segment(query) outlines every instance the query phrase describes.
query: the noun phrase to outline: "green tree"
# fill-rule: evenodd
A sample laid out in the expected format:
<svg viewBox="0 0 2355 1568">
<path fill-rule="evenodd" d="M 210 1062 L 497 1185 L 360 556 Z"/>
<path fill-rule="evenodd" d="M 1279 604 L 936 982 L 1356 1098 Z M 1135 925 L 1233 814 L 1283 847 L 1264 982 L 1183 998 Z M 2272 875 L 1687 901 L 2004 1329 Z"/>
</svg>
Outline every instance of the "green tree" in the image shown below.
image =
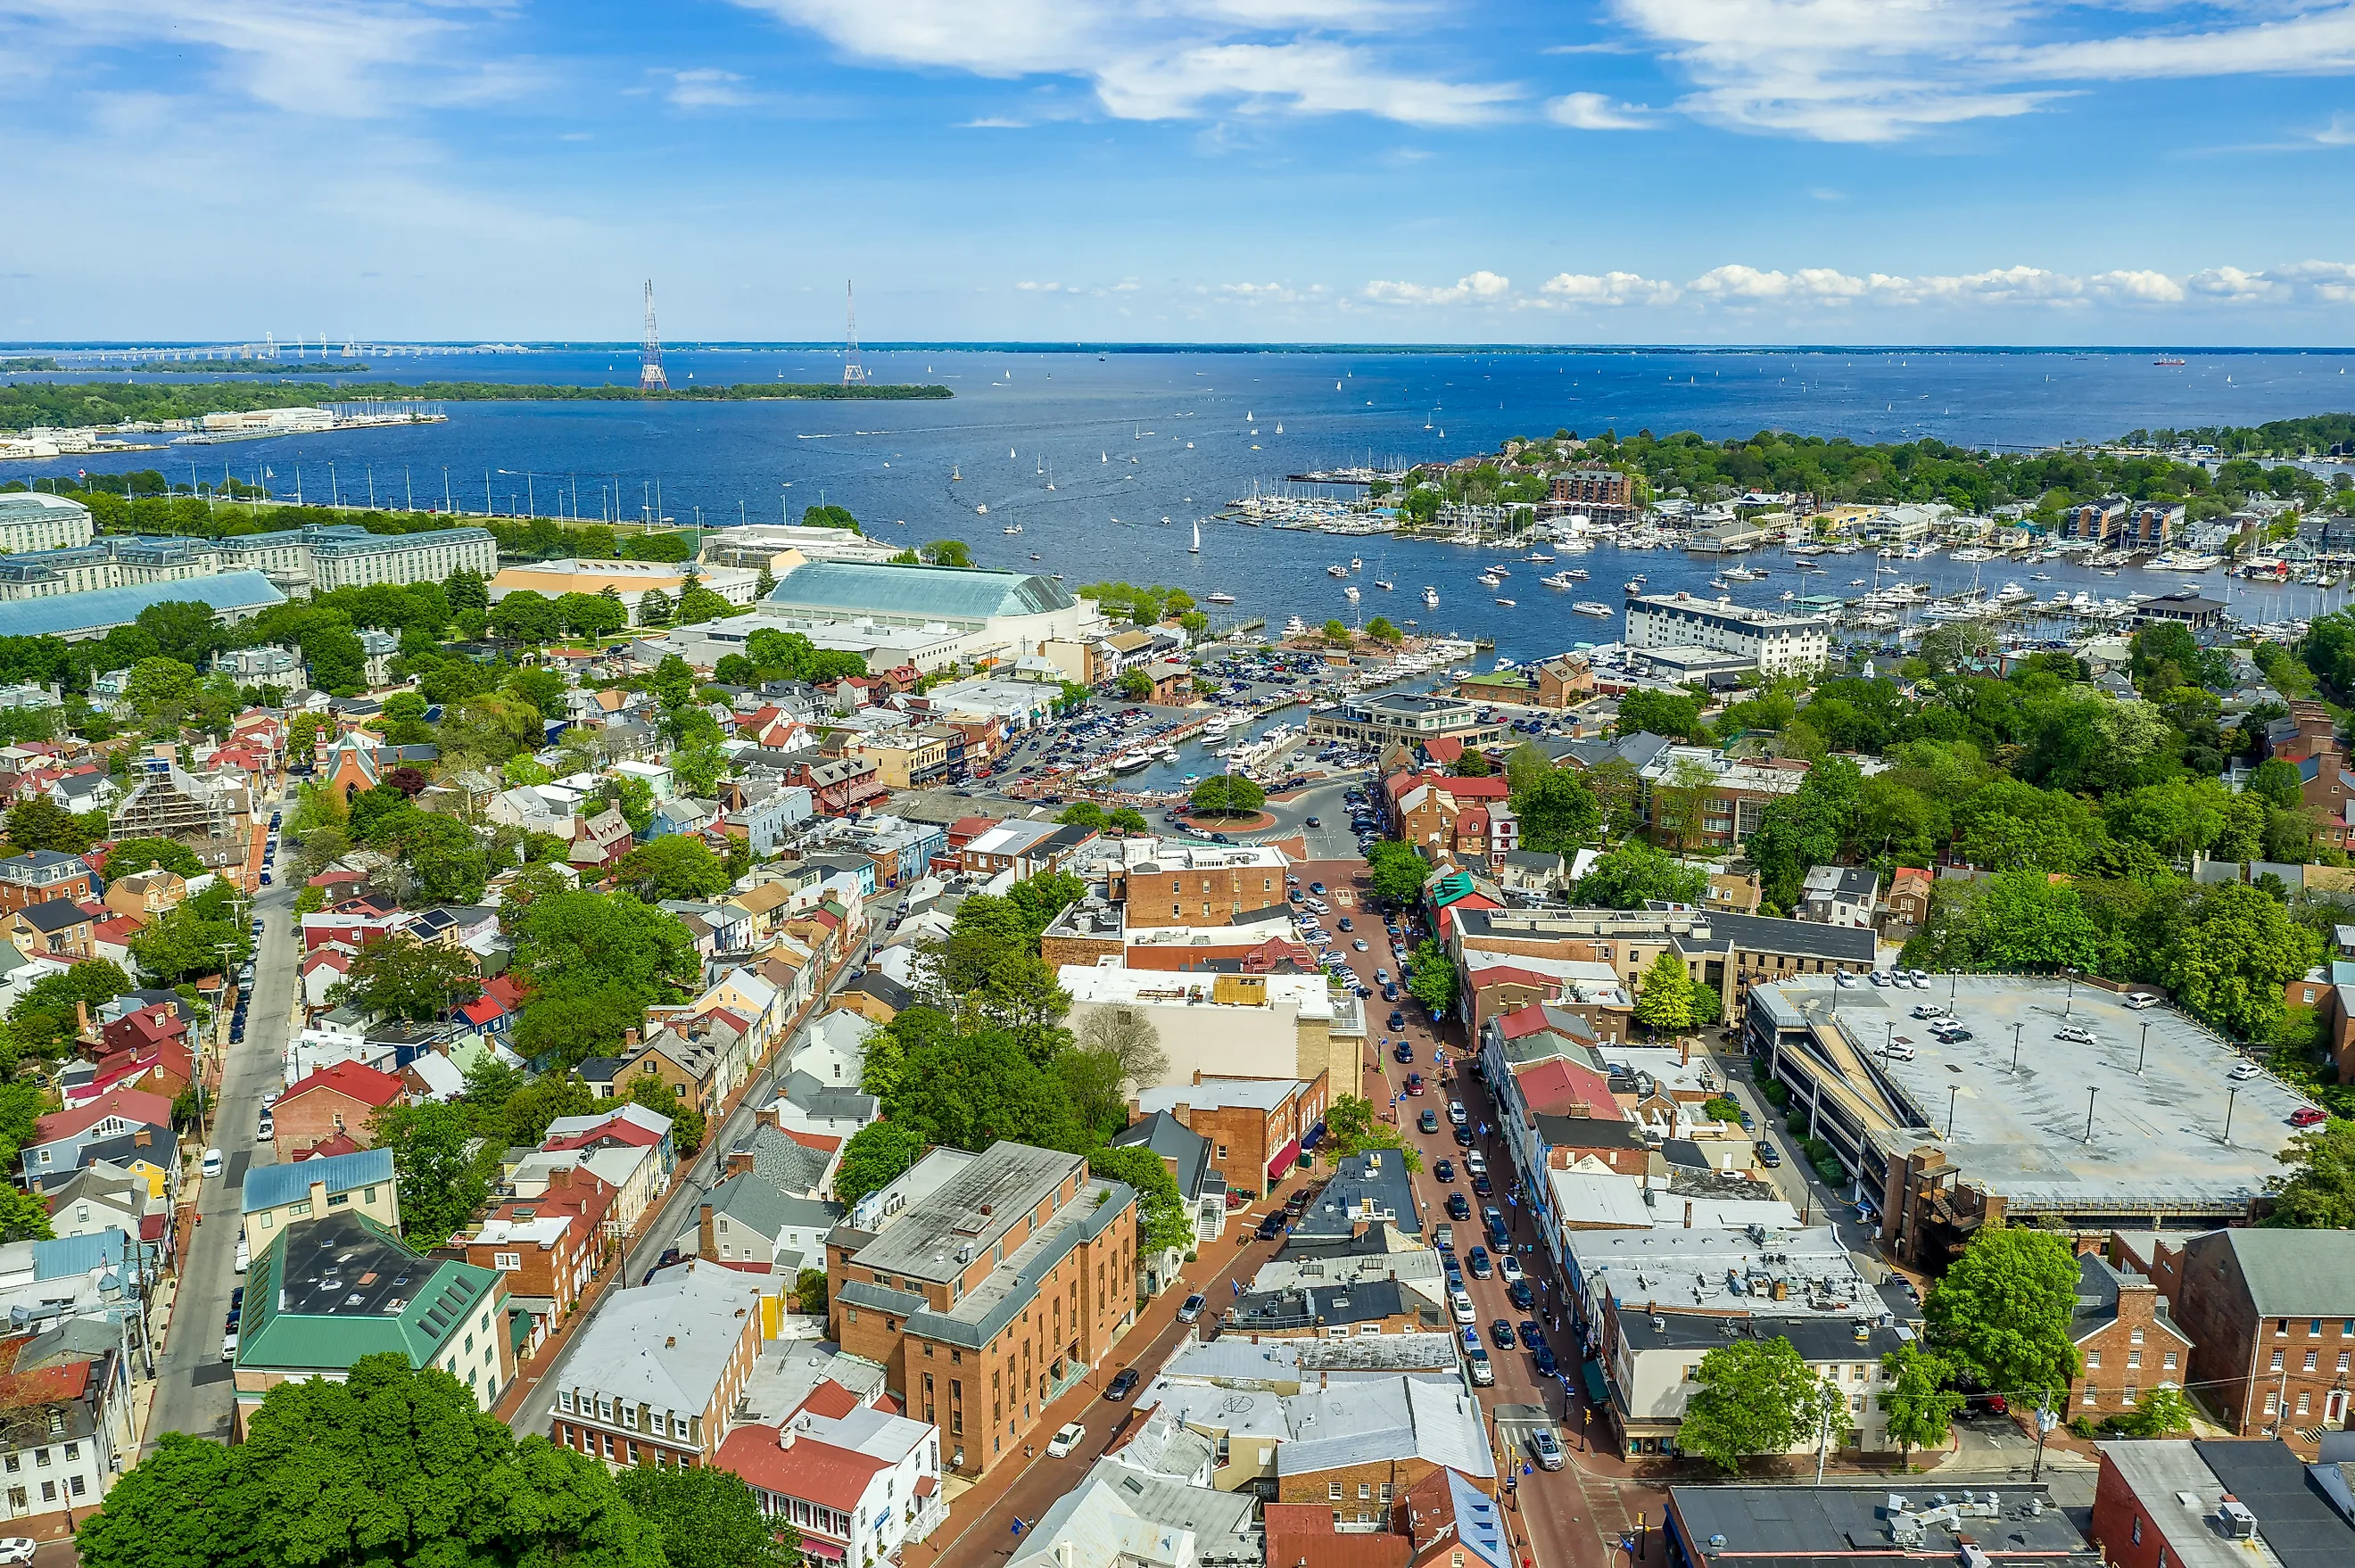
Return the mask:
<svg viewBox="0 0 2355 1568">
<path fill-rule="evenodd" d="M 954 539 L 940 539 L 930 542 L 922 549 L 922 559 L 925 564 L 942 567 L 970 569 L 975 565 L 968 546 L 962 541 Z"/>
<path fill-rule="evenodd" d="M 1386 617 L 1378 615 L 1367 624 L 1365 630 L 1368 635 L 1377 641 L 1394 646 L 1402 643 L 1405 635 L 1402 630 L 1391 622 Z"/>
<path fill-rule="evenodd" d="M 1672 693 L 1640 688 L 1623 694 L 1618 701 L 1616 732 L 1623 737 L 1645 732 L 1699 742 L 1708 741 L 1710 733 L 1700 717 L 1706 699 L 1697 692 Z"/>
<path fill-rule="evenodd" d="M 907 1073 L 894 1098 L 884 1104 L 886 1115 L 921 1134 L 928 1143 L 978 1151 L 1001 1139 L 1075 1151 L 1086 1141 L 1060 1077 L 1050 1067 L 1040 1065 L 1019 1041 L 1005 1031 L 986 1028 L 971 1033 L 954 1034 L 911 1056 Z"/>
<path fill-rule="evenodd" d="M 2274 1227 L 2331 1230 L 2355 1229 L 2355 1120 L 2335 1117 L 2293 1134 L 2280 1157 L 2289 1174 L 2269 1178 L 2266 1185 L 2274 1199 L 2269 1211 L 2261 1222 Z"/>
<path fill-rule="evenodd" d="M 618 809 L 634 837 L 644 837 L 652 822 L 653 802 L 651 786 L 644 779 L 626 774 L 613 774 L 602 779 L 590 797 L 595 810 L 609 806 Z"/>
<path fill-rule="evenodd" d="M 1134 807 L 1123 806 L 1113 811 L 1106 819 L 1107 827 L 1124 836 L 1133 837 L 1145 835 L 1150 832 L 1150 827 L 1142 812 Z"/>
<path fill-rule="evenodd" d="M 1197 1240 L 1194 1224 L 1167 1164 L 1150 1149 L 1140 1146 L 1117 1147 L 1099 1146 L 1088 1151 L 1091 1172 L 1099 1178 L 1122 1181 L 1136 1192 L 1139 1253 L 1188 1250 Z"/>
<path fill-rule="evenodd" d="M 1205 818 L 1252 816 L 1262 810 L 1265 801 L 1265 790 L 1257 783 L 1243 774 L 1210 774 L 1195 786 L 1189 801 L 1191 814 Z"/>
<path fill-rule="evenodd" d="M 827 1315 L 829 1290 L 826 1271 L 822 1268 L 810 1267 L 800 1270 L 796 1276 L 794 1295 L 800 1313 L 823 1318 Z"/>
<path fill-rule="evenodd" d="M 331 1000 L 354 1003 L 374 1015 L 430 1023 L 480 995 L 483 986 L 471 952 L 400 938 L 389 938 L 368 944 L 352 959 L 345 980 L 334 988 Z"/>
<path fill-rule="evenodd" d="M 1431 869 L 1411 847 L 1398 841 L 1383 839 L 1375 841 L 1367 850 L 1370 889 L 1375 897 L 1411 908 L 1419 902 Z"/>
<path fill-rule="evenodd" d="M 1522 754 L 1518 751 L 1508 762 L 1512 809 L 1520 825 L 1522 847 L 1541 853 L 1568 853 L 1594 842 L 1602 824 L 1602 805 L 1578 773 L 1545 763 L 1541 772 L 1524 763 L 1518 773 L 1512 764 Z"/>
<path fill-rule="evenodd" d="M 144 837 L 121 840 L 108 853 L 104 869 L 110 881 L 149 869 L 162 869 L 187 879 L 203 875 L 207 868 L 186 845 L 169 838 Z"/>
<path fill-rule="evenodd" d="M 0 1187 L 0 1243 L 49 1240 L 53 1235 L 50 1214 L 47 1205 L 40 1198 L 13 1187 Z M 12 1159 L 17 1150 L 11 1145 L 4 1153 Z"/>
<path fill-rule="evenodd" d="M 687 930 L 674 918 L 623 891 L 609 894 L 569 890 L 534 897 L 515 923 L 517 966 L 534 989 L 536 998 L 582 995 L 616 989 L 647 1003 L 672 999 L 700 976 L 701 964 Z"/>
<path fill-rule="evenodd" d="M 128 944 L 131 957 L 144 973 L 168 987 L 202 976 L 215 974 L 240 962 L 252 951 L 249 930 L 226 916 L 226 890 L 215 884 L 222 898 L 186 901 L 133 934 Z"/>
<path fill-rule="evenodd" d="M 395 1563 L 466 1564 L 473 1568 L 668 1568 L 661 1531 L 630 1508 L 602 1464 L 535 1436 L 520 1439 L 477 1403 L 477 1392 L 438 1366 L 414 1371 L 398 1352 L 361 1357 L 342 1380 L 288 1381 L 271 1389 L 252 1413 L 246 1440 L 236 1447 L 167 1433 L 146 1459 L 123 1475 L 76 1536 L 76 1554 L 91 1568 L 354 1568 Z"/>
<path fill-rule="evenodd" d="M 44 794 L 32 794 L 9 809 L 5 818 L 6 834 L 12 853 L 22 854 L 43 849 L 75 855 L 84 854 L 106 836 L 107 819 L 103 813 L 72 814 L 59 806 Z"/>
<path fill-rule="evenodd" d="M 1475 748 L 1466 747 L 1459 756 L 1452 771 L 1456 776 L 1470 777 L 1487 777 L 1493 771 L 1493 765 L 1485 753 Z"/>
<path fill-rule="evenodd" d="M 2276 757 L 2263 761 L 2249 777 L 2246 788 L 2276 806 L 2289 810 L 2299 809 L 2303 803 L 2302 783 L 2298 770 L 2295 764 Z"/>
<path fill-rule="evenodd" d="M 1949 879 L 1934 884 L 1934 907 L 1927 933 L 1930 961 L 1940 968 L 2051 972 L 2065 968 L 2096 971 L 2102 957 L 2100 933 L 2075 884 L 2052 882 L 2044 872 L 2024 869 L 2003 872 L 1981 884 Z"/>
<path fill-rule="evenodd" d="M 639 844 L 613 866 L 613 875 L 619 883 L 648 904 L 666 900 L 681 901 L 711 899 L 727 891 L 731 880 L 724 864 L 698 837 L 674 833 Z"/>
<path fill-rule="evenodd" d="M 2296 922 L 2279 901 L 2254 886 L 2234 883 L 2210 887 L 2198 895 L 2158 957 L 2155 977 L 2190 1011 L 2230 1038 L 2254 1040 L 2269 1039 L 2283 1019 L 2286 987 L 2314 965 L 2322 949 L 2320 939 Z"/>
<path fill-rule="evenodd" d="M 2077 1369 L 2077 1352 L 2069 1332 L 2080 1272 L 2068 1242 L 2052 1232 L 2001 1225 L 1977 1232 L 1923 1304 L 1931 1345 L 1989 1389 L 2017 1397 L 2050 1397 L 2066 1386 Z"/>
<path fill-rule="evenodd" d="M 131 709 L 141 728 L 151 735 L 168 736 L 176 733 L 195 711 L 202 696 L 197 669 L 178 660 L 160 656 L 145 659 L 132 667 L 122 699 Z"/>
<path fill-rule="evenodd" d="M 614 1483 L 623 1500 L 658 1534 L 665 1568 L 795 1568 L 802 1559 L 793 1528 L 765 1517 L 751 1487 L 732 1471 L 710 1467 L 666 1467 L 639 1466 L 623 1468 Z"/>
<path fill-rule="evenodd" d="M 1331 618 L 1327 621 L 1321 629 L 1322 639 L 1331 646 L 1345 647 L 1350 646 L 1354 639 L 1348 625 L 1338 618 Z"/>
<path fill-rule="evenodd" d="M 1091 801 L 1081 801 L 1069 804 L 1055 818 L 1060 824 L 1101 829 L 1106 826 L 1107 815 L 1102 805 Z"/>
<path fill-rule="evenodd" d="M 1133 667 L 1122 673 L 1116 683 L 1116 688 L 1120 696 L 1132 701 L 1148 700 L 1153 695 L 1154 688 L 1152 679 L 1142 667 Z"/>
<path fill-rule="evenodd" d="M 393 1155 L 404 1234 L 420 1250 L 441 1246 L 465 1222 L 488 1193 L 488 1180 L 467 1153 L 474 1131 L 464 1109 L 456 1104 L 426 1104 L 388 1105 L 371 1119 L 372 1146 L 389 1148 Z"/>
<path fill-rule="evenodd" d="M 1619 909 L 1636 909 L 1652 900 L 1697 904 L 1705 901 L 1710 889 L 1707 870 L 1684 864 L 1667 852 L 1643 841 L 1632 838 L 1599 857 L 1575 886 L 1575 898 L 1580 904 Z"/>
<path fill-rule="evenodd" d="M 878 1190 L 911 1168 L 928 1147 L 923 1137 L 913 1129 L 890 1120 L 872 1122 L 847 1139 L 833 1180 L 835 1199 L 848 1209 L 869 1192 Z"/>
<path fill-rule="evenodd" d="M 669 624 L 673 615 L 673 603 L 669 595 L 660 589 L 648 589 L 641 596 L 637 610 L 637 623 L 643 626 L 661 626 Z"/>
<path fill-rule="evenodd" d="M 2165 1382 L 2140 1394 L 2132 1414 L 2112 1421 L 2129 1436 L 2143 1438 L 2169 1438 L 2185 1436 L 2193 1431 L 2194 1410 L 2183 1389 L 2172 1383 Z"/>
<path fill-rule="evenodd" d="M 28 985 L 9 1009 L 8 1023 L 21 1050 L 46 1056 L 58 1056 L 80 1030 L 80 1017 L 84 1008 L 94 1014 L 101 1007 L 134 988 L 128 975 L 112 961 L 89 958 L 74 964 L 62 972 L 44 975 Z"/>
<path fill-rule="evenodd" d="M 1876 1398 L 1885 1414 L 1888 1436 L 1899 1444 L 1902 1468 L 1906 1468 L 1906 1456 L 1913 1448 L 1943 1446 L 1952 1428 L 1953 1418 L 1966 1406 L 1966 1397 L 1952 1387 L 1953 1370 L 1944 1358 L 1910 1342 L 1881 1358 L 1887 1389 Z"/>
<path fill-rule="evenodd" d="M 1646 972 L 1634 1008 L 1636 1019 L 1656 1033 L 1680 1033 L 1692 1028 L 1691 984 L 1682 961 L 1672 950 L 1663 949 Z"/>
<path fill-rule="evenodd" d="M 1730 1474 L 1747 1457 L 1785 1453 L 1817 1433 L 1825 1387 L 1789 1339 L 1777 1337 L 1739 1339 L 1707 1351 L 1699 1364 L 1695 1385 L 1677 1435 L 1679 1450 L 1707 1458 Z"/>
<path fill-rule="evenodd" d="M 1106 1137 L 1125 1124 L 1123 1071 L 1117 1055 L 1107 1051 L 1074 1047 L 1058 1051 L 1052 1063 L 1062 1081 L 1073 1114 L 1087 1130 L 1097 1138 Z"/>
<path fill-rule="evenodd" d="M 1377 1118 L 1370 1102 L 1362 1096 L 1341 1095 L 1328 1104 L 1327 1115 L 1327 1137 L 1321 1149 L 1330 1164 L 1371 1149 L 1400 1149 L 1407 1171 L 1419 1174 L 1423 1168 L 1421 1151 L 1405 1143 L 1398 1125 Z"/>
<path fill-rule="evenodd" d="M 1435 939 L 1424 938 L 1411 955 L 1412 972 L 1407 989 L 1434 1019 L 1446 1014 L 1456 1003 L 1459 983 L 1456 969 L 1445 948 Z"/>
</svg>

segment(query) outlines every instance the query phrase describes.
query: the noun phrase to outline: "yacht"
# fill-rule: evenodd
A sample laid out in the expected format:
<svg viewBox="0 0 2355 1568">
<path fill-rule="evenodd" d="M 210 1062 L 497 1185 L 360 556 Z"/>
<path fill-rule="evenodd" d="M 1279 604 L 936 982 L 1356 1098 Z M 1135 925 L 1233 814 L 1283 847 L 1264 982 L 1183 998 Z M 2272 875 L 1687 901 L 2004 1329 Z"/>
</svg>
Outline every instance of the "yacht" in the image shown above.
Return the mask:
<svg viewBox="0 0 2355 1568">
<path fill-rule="evenodd" d="M 1499 597 L 1494 601 L 1497 604 L 1502 607 L 1516 607 L 1516 601 L 1510 598 Z"/>
<path fill-rule="evenodd" d="M 1439 597 L 1434 587 L 1427 585 L 1422 590 L 1422 599 L 1427 608 L 1437 608 L 1439 603 Z"/>
<path fill-rule="evenodd" d="M 1017 524 L 1006 527 L 1002 531 L 1006 536 L 1013 536 L 1021 534 L 1023 530 L 1022 525 Z"/>
<path fill-rule="evenodd" d="M 1726 581 L 1744 582 L 1752 581 L 1765 574 L 1738 565 L 1724 569 L 1721 574 Z"/>
<path fill-rule="evenodd" d="M 1204 743 L 1213 745 L 1225 742 L 1231 730 L 1228 720 L 1223 714 L 1211 716 L 1205 723 L 1199 737 Z"/>
<path fill-rule="evenodd" d="M 1609 606 L 1599 602 L 1577 602 L 1572 607 L 1574 613 L 1600 618 L 1612 618 L 1616 613 Z"/>
<path fill-rule="evenodd" d="M 1165 763 L 1174 763 L 1179 759 L 1176 747 L 1165 744 L 1157 749 L 1155 753 L 1156 760 Z"/>
<path fill-rule="evenodd" d="M 1205 603 L 1221 604 L 1232 604 L 1237 602 L 1235 596 L 1222 591 L 1209 592 L 1205 597 Z"/>
<path fill-rule="evenodd" d="M 1712 577 L 1708 583 L 1710 588 L 1724 591 L 1729 590 L 1731 585 L 1723 577 Z"/>
<path fill-rule="evenodd" d="M 1510 575 L 1509 570 L 1506 567 L 1501 565 L 1491 565 L 1487 571 L 1491 573 L 1502 577 Z"/>
<path fill-rule="evenodd" d="M 1150 765 L 1153 759 L 1149 753 L 1142 751 L 1123 752 L 1112 760 L 1111 768 L 1116 773 L 1128 773 L 1141 771 Z"/>
<path fill-rule="evenodd" d="M 1566 590 L 1575 587 L 1575 578 L 1584 574 L 1561 571 L 1540 579 L 1541 585 L 1556 589 Z"/>
<path fill-rule="evenodd" d="M 1360 589 L 1355 584 L 1349 584 L 1344 588 L 1345 598 L 1349 602 L 1354 603 L 1359 602 L 1361 598 Z"/>
<path fill-rule="evenodd" d="M 1354 554 L 1348 567 L 1348 571 L 1355 572 L 1362 570 L 1362 560 Z"/>
<path fill-rule="evenodd" d="M 1525 561 L 1531 563 L 1551 563 L 1555 558 L 1552 554 L 1544 552 L 1533 552 L 1525 557 Z"/>
<path fill-rule="evenodd" d="M 1373 580 L 1373 586 L 1380 590 L 1387 592 L 1395 591 L 1395 583 L 1390 581 L 1379 580 Z"/>
<path fill-rule="evenodd" d="M 1337 564 L 1331 564 L 1326 569 L 1329 577 L 1339 578 L 1346 577 L 1348 573 L 1348 569 Z"/>
<path fill-rule="evenodd" d="M 1308 629 L 1302 618 L 1295 613 L 1288 619 L 1283 630 L 1283 635 L 1286 639 L 1305 635 Z"/>
</svg>

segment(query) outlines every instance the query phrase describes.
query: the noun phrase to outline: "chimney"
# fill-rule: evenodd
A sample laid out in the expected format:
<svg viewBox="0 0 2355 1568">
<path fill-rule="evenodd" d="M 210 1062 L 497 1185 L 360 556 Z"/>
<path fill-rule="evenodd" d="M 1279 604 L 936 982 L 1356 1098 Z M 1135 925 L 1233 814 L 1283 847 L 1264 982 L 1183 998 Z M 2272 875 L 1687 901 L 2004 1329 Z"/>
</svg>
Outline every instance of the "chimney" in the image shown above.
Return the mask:
<svg viewBox="0 0 2355 1568">
<path fill-rule="evenodd" d="M 308 1196 L 312 1214 L 322 1217 L 326 1211 L 326 1187 L 324 1179 L 311 1181 L 308 1186 Z"/>
<path fill-rule="evenodd" d="M 676 1349 L 677 1343 L 677 1339 L 675 1335 L 666 1337 L 666 1349 Z"/>
<path fill-rule="evenodd" d="M 1680 1064 L 1689 1065 L 1690 1041 L 1689 1038 L 1680 1038 L 1678 1044 Z"/>
<path fill-rule="evenodd" d="M 639 1043 L 638 1030 L 634 1028 L 629 1028 L 624 1030 L 623 1038 L 623 1044 L 625 1050 L 634 1049 Z"/>
<path fill-rule="evenodd" d="M 91 1028 L 87 1001 L 79 998 L 76 1003 L 77 1010 L 77 1034 L 87 1034 Z"/>
<path fill-rule="evenodd" d="M 796 1435 L 793 1424 L 789 1421 L 781 1425 L 778 1435 L 778 1445 L 781 1450 L 790 1451 L 794 1447 Z"/>
<path fill-rule="evenodd" d="M 1058 1568 L 1073 1568 L 1074 1558 L 1072 1543 L 1067 1539 L 1056 1541 L 1054 1550 Z"/>
<path fill-rule="evenodd" d="M 1684 1203 L 1684 1228 L 1689 1229 L 1693 1228 L 1694 1215 L 1694 1203 L 1689 1200 Z"/>
</svg>

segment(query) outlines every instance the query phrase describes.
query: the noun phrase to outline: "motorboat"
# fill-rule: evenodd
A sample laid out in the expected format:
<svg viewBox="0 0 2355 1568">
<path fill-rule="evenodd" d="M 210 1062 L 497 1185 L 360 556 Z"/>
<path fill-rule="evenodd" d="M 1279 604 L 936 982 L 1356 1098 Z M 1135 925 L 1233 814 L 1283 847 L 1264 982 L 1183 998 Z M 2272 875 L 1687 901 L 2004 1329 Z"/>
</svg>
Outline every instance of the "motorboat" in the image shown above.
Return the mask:
<svg viewBox="0 0 2355 1568">
<path fill-rule="evenodd" d="M 1023 530 L 1022 525 L 1017 524 L 1006 527 L 1002 531 L 1006 536 L 1013 536 L 1021 534 Z"/>
<path fill-rule="evenodd" d="M 1616 613 L 1609 605 L 1595 602 L 1577 602 L 1572 607 L 1574 613 L 1599 618 L 1611 618 Z"/>
<path fill-rule="evenodd" d="M 1574 575 L 1567 571 L 1550 575 L 1540 580 L 1542 585 L 1554 589 L 1566 590 L 1575 586 Z"/>
<path fill-rule="evenodd" d="M 1326 569 L 1328 576 L 1336 578 L 1342 578 L 1348 575 L 1348 569 L 1337 564 L 1331 564 Z"/>
<path fill-rule="evenodd" d="M 1153 759 L 1149 753 L 1139 751 L 1121 753 L 1113 760 L 1111 766 L 1114 773 L 1127 773 L 1141 771 L 1150 765 Z"/>
<path fill-rule="evenodd" d="M 1234 595 L 1221 591 L 1209 593 L 1204 596 L 1206 603 L 1226 605 L 1231 605 L 1237 602 Z"/>
<path fill-rule="evenodd" d="M 1298 614 L 1293 614 L 1287 621 L 1283 630 L 1283 635 L 1287 638 L 1299 637 L 1306 635 L 1308 629 L 1305 624 Z"/>
<path fill-rule="evenodd" d="M 1571 568 L 1564 571 L 1561 575 L 1578 581 L 1587 581 L 1591 574 L 1583 568 Z"/>
<path fill-rule="evenodd" d="M 1427 608 L 1436 608 L 1439 603 L 1439 596 L 1434 587 L 1426 585 L 1422 592 L 1422 599 Z"/>
<path fill-rule="evenodd" d="M 1516 607 L 1516 601 L 1510 598 L 1499 597 L 1494 601 L 1497 605 L 1503 607 Z"/>
<path fill-rule="evenodd" d="M 1385 591 L 1394 591 L 1396 585 L 1393 581 L 1380 580 L 1374 580 L 1372 585 L 1379 590 Z"/>
<path fill-rule="evenodd" d="M 1344 588 L 1345 598 L 1352 603 L 1359 602 L 1361 598 L 1361 592 L 1356 584 L 1349 584 Z"/>
</svg>

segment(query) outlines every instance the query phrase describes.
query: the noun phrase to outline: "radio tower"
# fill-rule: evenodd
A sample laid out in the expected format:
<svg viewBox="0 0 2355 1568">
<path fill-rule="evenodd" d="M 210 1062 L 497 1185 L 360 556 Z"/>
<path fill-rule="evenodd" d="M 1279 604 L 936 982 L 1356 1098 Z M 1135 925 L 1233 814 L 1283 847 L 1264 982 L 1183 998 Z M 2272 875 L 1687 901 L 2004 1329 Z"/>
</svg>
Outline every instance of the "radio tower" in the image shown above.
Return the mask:
<svg viewBox="0 0 2355 1568">
<path fill-rule="evenodd" d="M 668 386 L 662 364 L 661 347 L 657 331 L 652 283 L 649 278 L 645 284 L 645 321 L 641 371 L 639 386 L 642 391 L 668 390 Z"/>
<path fill-rule="evenodd" d="M 850 283 L 846 281 L 847 316 L 847 348 L 843 377 L 843 385 L 865 384 L 868 379 L 860 363 L 855 320 L 855 300 Z"/>
</svg>

